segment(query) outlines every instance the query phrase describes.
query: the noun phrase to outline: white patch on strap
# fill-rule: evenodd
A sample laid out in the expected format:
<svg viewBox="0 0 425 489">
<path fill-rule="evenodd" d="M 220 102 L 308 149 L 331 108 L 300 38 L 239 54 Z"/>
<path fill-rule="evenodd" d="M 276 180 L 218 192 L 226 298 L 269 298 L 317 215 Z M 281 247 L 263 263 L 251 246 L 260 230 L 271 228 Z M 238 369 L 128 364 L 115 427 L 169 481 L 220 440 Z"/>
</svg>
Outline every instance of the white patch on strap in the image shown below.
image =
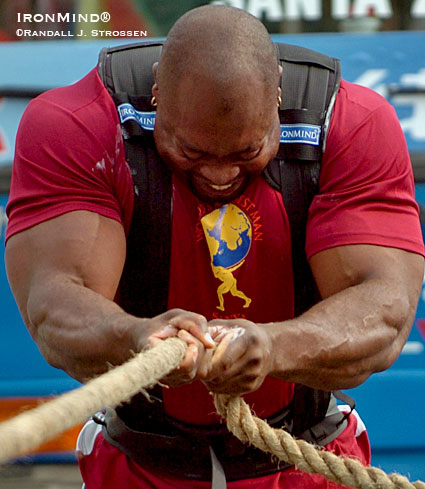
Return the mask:
<svg viewBox="0 0 425 489">
<path fill-rule="evenodd" d="M 355 434 L 356 438 L 366 431 L 366 427 L 360 416 L 356 410 L 354 409 L 351 414 L 355 416 L 357 423 L 356 432 Z M 343 412 L 345 413 L 350 411 L 350 407 L 347 405 L 338 405 L 338 409 Z"/>
<path fill-rule="evenodd" d="M 102 426 L 96 423 L 92 420 L 89 420 L 83 427 L 78 437 L 76 449 L 84 455 L 89 455 L 93 450 L 94 444 L 97 436 L 102 430 Z"/>
<path fill-rule="evenodd" d="M 134 108 L 134 106 L 129 103 L 122 103 L 117 107 L 120 119 L 122 124 L 129 120 L 132 120 L 139 124 L 142 128 L 146 130 L 153 131 L 155 125 L 156 111 L 139 111 Z"/>
<path fill-rule="evenodd" d="M 319 125 L 299 123 L 295 123 L 291 124 L 280 124 L 280 143 L 288 144 L 295 143 L 311 145 L 315 146 L 319 146 L 320 142 L 321 130 L 321 126 Z"/>
</svg>

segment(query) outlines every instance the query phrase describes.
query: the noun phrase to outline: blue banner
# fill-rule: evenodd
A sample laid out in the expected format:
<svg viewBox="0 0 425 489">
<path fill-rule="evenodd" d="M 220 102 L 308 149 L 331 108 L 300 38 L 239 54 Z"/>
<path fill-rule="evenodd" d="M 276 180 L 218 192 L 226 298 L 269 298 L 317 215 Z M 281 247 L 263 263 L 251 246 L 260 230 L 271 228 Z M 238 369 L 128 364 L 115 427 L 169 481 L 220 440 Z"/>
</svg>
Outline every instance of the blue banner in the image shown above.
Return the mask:
<svg viewBox="0 0 425 489">
<path fill-rule="evenodd" d="M 395 108 L 405 135 L 410 152 L 425 152 L 425 32 L 417 31 L 405 31 L 403 32 L 384 32 L 361 34 L 348 34 L 344 33 L 277 35 L 272 36 L 274 40 L 302 46 L 339 58 L 342 64 L 342 74 L 345 79 L 369 87 L 388 99 Z M 70 84 L 78 80 L 96 65 L 99 53 L 103 47 L 129 43 L 133 40 L 114 40 L 78 42 L 70 41 L 53 41 L 0 43 L 0 64 L 4 69 L 0 70 L 0 89 L 5 88 L 41 90 Z M 14 141 L 18 123 L 29 100 L 6 98 L 0 101 L 0 166 L 9 165 L 13 159 Z"/>
</svg>

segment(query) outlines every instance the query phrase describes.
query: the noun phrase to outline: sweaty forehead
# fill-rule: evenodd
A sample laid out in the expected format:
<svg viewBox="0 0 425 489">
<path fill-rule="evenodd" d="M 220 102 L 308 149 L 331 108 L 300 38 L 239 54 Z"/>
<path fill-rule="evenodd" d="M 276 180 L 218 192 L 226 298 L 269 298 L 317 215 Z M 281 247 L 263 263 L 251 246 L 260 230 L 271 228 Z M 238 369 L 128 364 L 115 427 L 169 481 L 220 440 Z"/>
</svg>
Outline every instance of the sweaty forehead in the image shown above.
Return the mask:
<svg viewBox="0 0 425 489">
<path fill-rule="evenodd" d="M 189 106 L 176 117 L 168 119 L 168 131 L 178 146 L 183 146 L 190 149 L 211 154 L 220 154 L 225 155 L 259 148 L 267 137 L 270 132 L 274 119 L 275 113 L 255 109 L 256 104 L 250 104 L 250 110 L 245 111 L 235 110 L 225 113 L 211 109 L 206 106 L 199 107 L 189 102 Z"/>
<path fill-rule="evenodd" d="M 260 139 L 270 125 L 270 121 L 276 111 L 276 100 L 270 102 L 259 81 L 255 82 L 249 79 L 238 80 L 234 86 L 222 87 L 211 81 L 198 77 L 188 78 L 180 83 L 176 91 L 162 98 L 157 108 L 157 124 L 167 124 L 170 131 L 187 133 L 194 137 L 204 134 L 210 134 L 217 138 L 223 138 L 236 133 L 242 135 L 249 133 L 249 138 Z"/>
</svg>

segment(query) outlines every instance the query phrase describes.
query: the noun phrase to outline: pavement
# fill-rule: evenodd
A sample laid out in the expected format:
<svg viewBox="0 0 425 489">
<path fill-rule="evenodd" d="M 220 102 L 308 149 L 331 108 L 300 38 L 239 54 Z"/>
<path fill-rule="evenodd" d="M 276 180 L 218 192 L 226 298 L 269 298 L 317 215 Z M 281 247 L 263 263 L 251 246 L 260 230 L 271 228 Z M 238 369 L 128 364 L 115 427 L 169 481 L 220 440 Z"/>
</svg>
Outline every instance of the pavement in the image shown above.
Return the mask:
<svg viewBox="0 0 425 489">
<path fill-rule="evenodd" d="M 0 489 L 82 489 L 82 481 L 77 463 L 57 464 L 39 464 L 25 463 L 23 464 L 7 464 L 0 467 Z"/>
</svg>

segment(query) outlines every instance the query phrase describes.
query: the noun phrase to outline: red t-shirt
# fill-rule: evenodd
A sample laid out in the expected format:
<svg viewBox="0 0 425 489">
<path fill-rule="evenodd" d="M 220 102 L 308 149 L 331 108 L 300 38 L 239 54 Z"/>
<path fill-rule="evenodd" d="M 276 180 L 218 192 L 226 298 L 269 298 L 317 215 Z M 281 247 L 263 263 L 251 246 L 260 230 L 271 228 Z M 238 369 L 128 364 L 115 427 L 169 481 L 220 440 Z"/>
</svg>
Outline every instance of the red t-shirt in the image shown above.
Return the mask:
<svg viewBox="0 0 425 489">
<path fill-rule="evenodd" d="M 9 218 L 6 240 L 12 235 L 49 219 L 74 210 L 87 210 L 120 221 L 128 232 L 133 206 L 133 189 L 129 167 L 126 163 L 118 116 L 112 100 L 98 77 L 96 70 L 92 70 L 88 75 L 74 85 L 49 91 L 31 101 L 22 118 L 17 133 L 9 202 L 7 208 Z"/>
<path fill-rule="evenodd" d="M 23 116 L 18 130 L 10 196 L 7 211 L 9 219 L 6 238 L 48 219 L 73 210 L 89 210 L 120 221 L 128 232 L 133 206 L 133 190 L 130 172 L 126 162 L 116 109 L 94 68 L 90 73 L 74 85 L 49 91 L 33 100 Z M 309 257 L 324 249 L 341 245 L 364 243 L 395 247 L 423 254 L 423 245 L 418 220 L 418 207 L 414 200 L 414 184 L 406 144 L 394 110 L 385 99 L 369 89 L 341 80 L 341 87 L 335 104 L 322 165 L 319 193 L 311 206 L 307 234 L 306 250 Z"/>
<path fill-rule="evenodd" d="M 244 318 L 259 323 L 266 323 L 293 318 L 293 286 L 290 236 L 289 225 L 280 194 L 272 189 L 263 178 L 259 178 L 250 184 L 243 195 L 229 204 L 216 209 L 197 200 L 181 181 L 174 178 L 172 244 L 169 308 L 177 307 L 203 314 L 209 319 Z M 203 384 L 198 381 L 181 387 L 163 390 L 165 409 L 172 415 L 186 422 L 204 424 L 218 420 L 211 396 Z M 288 404 L 292 397 L 293 385 L 268 376 L 258 391 L 244 397 L 259 416 L 270 416 Z"/>
<path fill-rule="evenodd" d="M 293 286 L 289 224 L 280 193 L 271 189 L 261 177 L 251 183 L 242 196 L 225 206 L 215 209 L 201 202 L 177 178 L 173 179 L 173 213 L 169 305 L 201 313 L 209 319 L 243 317 L 262 324 L 293 317 Z M 7 238 L 39 223 L 73 210 L 89 210 L 121 222 L 127 233 L 131 222 L 134 195 L 131 176 L 125 157 L 116 109 L 94 69 L 82 80 L 71 86 L 50 91 L 32 101 L 24 114 L 18 131 L 10 197 L 7 209 L 9 219 Z M 341 86 L 335 105 L 322 164 L 319 193 L 314 199 L 309 214 L 306 248 L 308 257 L 322 250 L 347 244 L 372 244 L 399 248 L 422 254 L 423 244 L 414 194 L 414 183 L 406 145 L 393 108 L 380 96 L 368 89 L 341 80 Z M 199 381 L 189 385 L 164 391 L 165 409 L 180 420 L 195 423 L 208 423 L 217 420 L 211 397 Z M 259 390 L 245 397 L 259 416 L 270 415 L 290 402 L 293 385 L 268 377 Z"/>
</svg>

